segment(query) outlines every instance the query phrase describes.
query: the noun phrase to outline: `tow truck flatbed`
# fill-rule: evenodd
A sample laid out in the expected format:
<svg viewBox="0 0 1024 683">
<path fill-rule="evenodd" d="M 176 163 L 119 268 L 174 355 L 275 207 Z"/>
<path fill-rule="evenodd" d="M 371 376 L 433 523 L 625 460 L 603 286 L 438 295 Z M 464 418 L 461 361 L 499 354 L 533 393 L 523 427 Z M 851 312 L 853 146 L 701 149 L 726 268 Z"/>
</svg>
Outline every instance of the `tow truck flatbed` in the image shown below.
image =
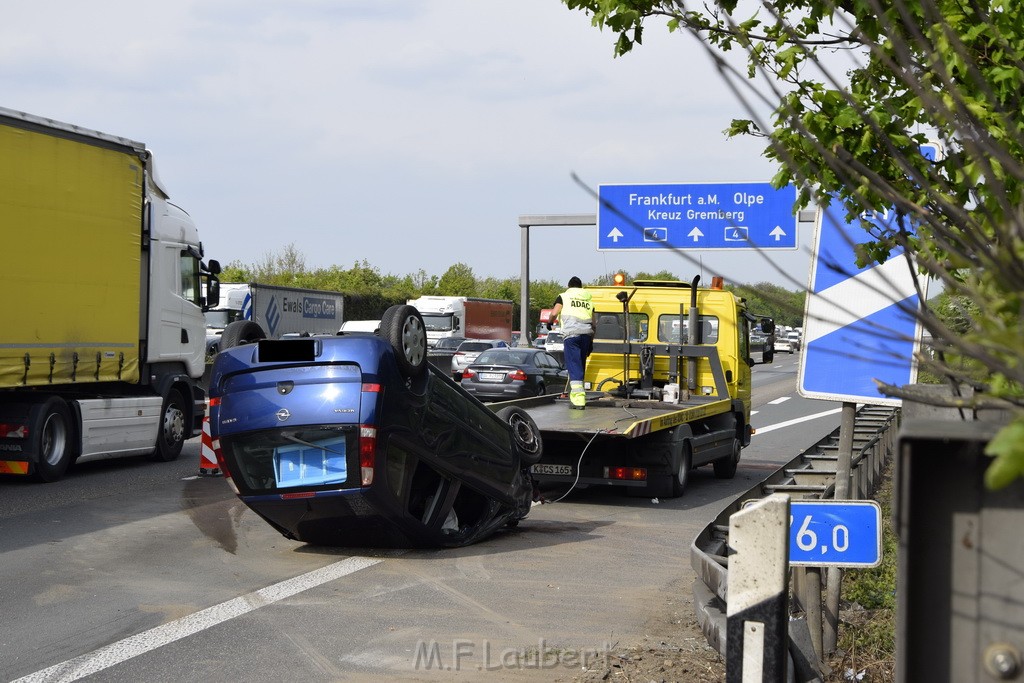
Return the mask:
<svg viewBox="0 0 1024 683">
<path fill-rule="evenodd" d="M 733 410 L 730 399 L 692 397 L 688 401 L 675 404 L 657 400 L 617 398 L 594 392 L 588 392 L 587 407 L 583 410 L 572 409 L 567 399 L 554 394 L 526 399 L 490 404 L 493 411 L 509 405 L 515 405 L 527 410 L 544 437 L 549 437 L 555 434 L 578 434 L 588 438 L 599 432 L 609 436 L 619 436 L 630 439 Z"/>
</svg>

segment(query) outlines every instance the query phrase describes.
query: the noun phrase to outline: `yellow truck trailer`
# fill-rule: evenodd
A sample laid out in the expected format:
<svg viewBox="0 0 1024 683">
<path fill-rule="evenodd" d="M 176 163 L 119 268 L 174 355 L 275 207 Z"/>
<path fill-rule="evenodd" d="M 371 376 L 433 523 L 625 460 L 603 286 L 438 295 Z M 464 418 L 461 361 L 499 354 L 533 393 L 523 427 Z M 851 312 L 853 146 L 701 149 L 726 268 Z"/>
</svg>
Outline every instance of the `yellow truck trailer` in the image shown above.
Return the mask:
<svg viewBox="0 0 1024 683">
<path fill-rule="evenodd" d="M 620 486 L 633 495 L 672 497 L 682 495 L 693 468 L 711 464 L 718 478 L 734 477 L 743 447 L 750 444 L 751 357 L 749 341 L 752 326 L 768 334 L 775 328 L 772 319 L 750 313 L 744 300 L 723 289 L 717 278 L 709 288 L 698 287 L 699 277 L 690 282 L 639 281 L 627 286 L 623 280 L 607 287 L 588 287 L 594 303 L 594 344 L 585 369 L 586 409 L 573 411 L 565 398 L 556 394 L 491 405 L 494 410 L 513 404 L 525 409 L 543 438 L 543 455 L 531 472 L 540 483 Z M 767 350 L 761 360 L 770 364 L 773 355 Z"/>
<path fill-rule="evenodd" d="M 46 482 L 61 478 L 71 462 L 150 453 L 154 459 L 169 460 L 178 456 L 184 441 L 200 431 L 205 411 L 205 394 L 198 383 L 205 368 L 205 306 L 216 303 L 219 266 L 215 260 L 206 265 L 198 232 L 189 215 L 172 203 L 156 175 L 151 154 L 142 143 L 0 107 L 0 229 L 9 252 L 0 276 L 0 288 L 11 311 L 0 328 L 0 474 L 29 475 Z"/>
</svg>

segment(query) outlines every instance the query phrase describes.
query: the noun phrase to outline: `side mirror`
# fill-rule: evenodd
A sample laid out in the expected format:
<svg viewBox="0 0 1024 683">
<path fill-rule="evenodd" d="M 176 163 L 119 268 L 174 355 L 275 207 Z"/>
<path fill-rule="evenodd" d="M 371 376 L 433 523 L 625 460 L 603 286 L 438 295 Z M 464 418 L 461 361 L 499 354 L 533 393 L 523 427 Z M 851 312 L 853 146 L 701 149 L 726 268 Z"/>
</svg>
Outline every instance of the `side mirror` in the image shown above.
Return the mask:
<svg viewBox="0 0 1024 683">
<path fill-rule="evenodd" d="M 775 324 L 772 318 L 762 318 L 760 324 L 761 331 L 766 334 L 771 334 L 775 329 Z"/>
</svg>

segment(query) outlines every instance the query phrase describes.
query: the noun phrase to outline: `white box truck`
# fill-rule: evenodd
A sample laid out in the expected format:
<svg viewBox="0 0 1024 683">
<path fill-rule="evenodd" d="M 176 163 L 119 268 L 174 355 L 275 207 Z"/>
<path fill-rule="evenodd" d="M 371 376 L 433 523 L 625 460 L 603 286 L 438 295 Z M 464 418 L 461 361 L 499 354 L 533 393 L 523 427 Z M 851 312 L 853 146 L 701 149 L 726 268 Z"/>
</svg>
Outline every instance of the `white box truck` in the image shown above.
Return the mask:
<svg viewBox="0 0 1024 683">
<path fill-rule="evenodd" d="M 164 462 L 178 457 L 185 440 L 200 432 L 207 404 L 199 383 L 205 368 L 204 306 L 218 301 L 220 264 L 211 260 L 206 266 L 196 226 L 185 211 L 173 204 L 155 172 L 152 155 L 142 143 L 0 107 L 0 228 L 7 254 L 0 276 L 0 288 L 10 311 L 0 328 L 0 474 L 30 476 L 42 481 L 58 480 L 72 462 L 142 454 Z"/>
</svg>

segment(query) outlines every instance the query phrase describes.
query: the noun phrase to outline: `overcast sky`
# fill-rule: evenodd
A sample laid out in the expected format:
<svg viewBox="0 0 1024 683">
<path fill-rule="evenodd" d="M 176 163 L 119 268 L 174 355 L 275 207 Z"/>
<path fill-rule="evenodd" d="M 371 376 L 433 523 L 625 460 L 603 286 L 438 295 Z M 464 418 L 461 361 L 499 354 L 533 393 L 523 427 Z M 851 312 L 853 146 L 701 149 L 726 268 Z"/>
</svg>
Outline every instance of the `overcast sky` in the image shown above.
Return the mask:
<svg viewBox="0 0 1024 683">
<path fill-rule="evenodd" d="M 746 116 L 695 40 L 652 23 L 639 50 L 613 59 L 614 34 L 591 27 L 588 17 L 554 0 L 172 0 L 168 2 L 36 0 L 9 4 L 0 23 L 0 105 L 147 143 L 174 201 L 190 213 L 199 226 L 208 258 L 252 264 L 292 243 L 312 268 L 366 261 L 385 274 L 442 274 L 452 263 L 465 262 L 478 276 L 517 277 L 521 268 L 519 215 L 597 213 L 597 201 L 571 178 L 574 172 L 586 185 L 769 181 L 775 170 L 754 140 L 727 140 L 722 132 L 732 118 Z M 531 229 L 530 278 L 592 278 L 619 269 L 673 272 L 688 280 L 699 268 L 672 251 L 598 251 L 596 227 Z M 686 252 L 703 263 L 705 280 L 717 273 L 738 284 L 773 280 L 790 289 L 762 255 L 744 250 Z M 806 283 L 811 229 L 802 229 L 799 250 L 771 252 L 771 259 L 801 284 Z"/>
</svg>

